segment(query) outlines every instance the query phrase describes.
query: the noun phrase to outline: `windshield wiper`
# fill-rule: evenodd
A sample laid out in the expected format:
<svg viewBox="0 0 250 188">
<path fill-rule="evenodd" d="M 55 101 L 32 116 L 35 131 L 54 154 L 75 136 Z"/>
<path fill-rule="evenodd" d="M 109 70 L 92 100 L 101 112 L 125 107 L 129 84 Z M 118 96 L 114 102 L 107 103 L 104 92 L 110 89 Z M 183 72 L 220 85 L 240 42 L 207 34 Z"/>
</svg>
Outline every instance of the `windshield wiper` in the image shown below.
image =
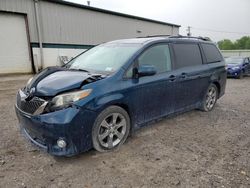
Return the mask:
<svg viewBox="0 0 250 188">
<path fill-rule="evenodd" d="M 85 69 L 78 69 L 72 68 L 68 70 L 73 70 L 86 72 L 89 73 L 89 71 Z"/>
</svg>

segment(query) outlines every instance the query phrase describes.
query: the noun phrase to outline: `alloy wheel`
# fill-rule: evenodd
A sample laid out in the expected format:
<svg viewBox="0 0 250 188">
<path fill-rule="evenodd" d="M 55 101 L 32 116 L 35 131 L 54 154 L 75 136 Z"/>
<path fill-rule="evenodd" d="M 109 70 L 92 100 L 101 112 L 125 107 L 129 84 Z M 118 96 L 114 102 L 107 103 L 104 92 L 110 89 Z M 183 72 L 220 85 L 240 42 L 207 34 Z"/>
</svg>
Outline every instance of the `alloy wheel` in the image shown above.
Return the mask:
<svg viewBox="0 0 250 188">
<path fill-rule="evenodd" d="M 101 146 L 108 149 L 111 149 L 118 145 L 124 137 L 126 133 L 127 129 L 127 123 L 125 118 L 122 114 L 118 113 L 112 113 L 106 117 L 101 123 L 99 127 L 98 134 L 98 139 Z"/>
<path fill-rule="evenodd" d="M 210 87 L 207 93 L 206 98 L 206 106 L 208 110 L 211 110 L 215 104 L 217 99 L 217 91 L 215 87 Z"/>
</svg>

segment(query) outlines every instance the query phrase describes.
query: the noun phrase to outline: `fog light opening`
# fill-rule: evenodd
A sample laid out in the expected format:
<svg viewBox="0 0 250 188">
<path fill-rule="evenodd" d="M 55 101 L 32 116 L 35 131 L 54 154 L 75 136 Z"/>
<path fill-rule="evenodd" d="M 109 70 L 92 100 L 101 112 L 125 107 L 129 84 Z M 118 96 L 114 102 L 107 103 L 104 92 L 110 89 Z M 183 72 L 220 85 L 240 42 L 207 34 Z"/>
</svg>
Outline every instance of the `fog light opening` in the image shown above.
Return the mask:
<svg viewBox="0 0 250 188">
<path fill-rule="evenodd" d="M 57 140 L 57 143 L 58 147 L 63 148 L 67 147 L 65 146 L 67 145 L 65 140 L 60 138 L 60 139 Z"/>
</svg>

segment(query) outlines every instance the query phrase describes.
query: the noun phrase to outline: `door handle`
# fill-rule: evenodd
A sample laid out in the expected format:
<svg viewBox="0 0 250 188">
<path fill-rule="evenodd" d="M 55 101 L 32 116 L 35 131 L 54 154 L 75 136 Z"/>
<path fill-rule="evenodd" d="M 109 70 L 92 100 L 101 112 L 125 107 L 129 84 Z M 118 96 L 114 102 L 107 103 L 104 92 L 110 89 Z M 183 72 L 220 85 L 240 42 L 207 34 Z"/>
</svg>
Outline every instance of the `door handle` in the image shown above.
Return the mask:
<svg viewBox="0 0 250 188">
<path fill-rule="evenodd" d="M 170 81 L 172 82 L 176 80 L 176 76 L 174 75 L 170 75 L 169 78 Z"/>
</svg>

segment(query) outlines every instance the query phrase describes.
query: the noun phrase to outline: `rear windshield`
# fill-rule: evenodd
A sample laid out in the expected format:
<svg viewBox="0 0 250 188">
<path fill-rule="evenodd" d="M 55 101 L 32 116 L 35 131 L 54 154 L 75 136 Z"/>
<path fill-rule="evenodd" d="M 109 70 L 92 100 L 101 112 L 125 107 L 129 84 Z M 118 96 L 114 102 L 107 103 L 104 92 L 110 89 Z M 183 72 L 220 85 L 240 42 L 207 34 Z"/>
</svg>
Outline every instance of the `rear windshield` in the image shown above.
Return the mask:
<svg viewBox="0 0 250 188">
<path fill-rule="evenodd" d="M 222 61 L 223 59 L 221 54 L 216 46 L 212 44 L 201 44 L 206 58 L 207 59 L 207 63 L 214 63 Z"/>
</svg>

